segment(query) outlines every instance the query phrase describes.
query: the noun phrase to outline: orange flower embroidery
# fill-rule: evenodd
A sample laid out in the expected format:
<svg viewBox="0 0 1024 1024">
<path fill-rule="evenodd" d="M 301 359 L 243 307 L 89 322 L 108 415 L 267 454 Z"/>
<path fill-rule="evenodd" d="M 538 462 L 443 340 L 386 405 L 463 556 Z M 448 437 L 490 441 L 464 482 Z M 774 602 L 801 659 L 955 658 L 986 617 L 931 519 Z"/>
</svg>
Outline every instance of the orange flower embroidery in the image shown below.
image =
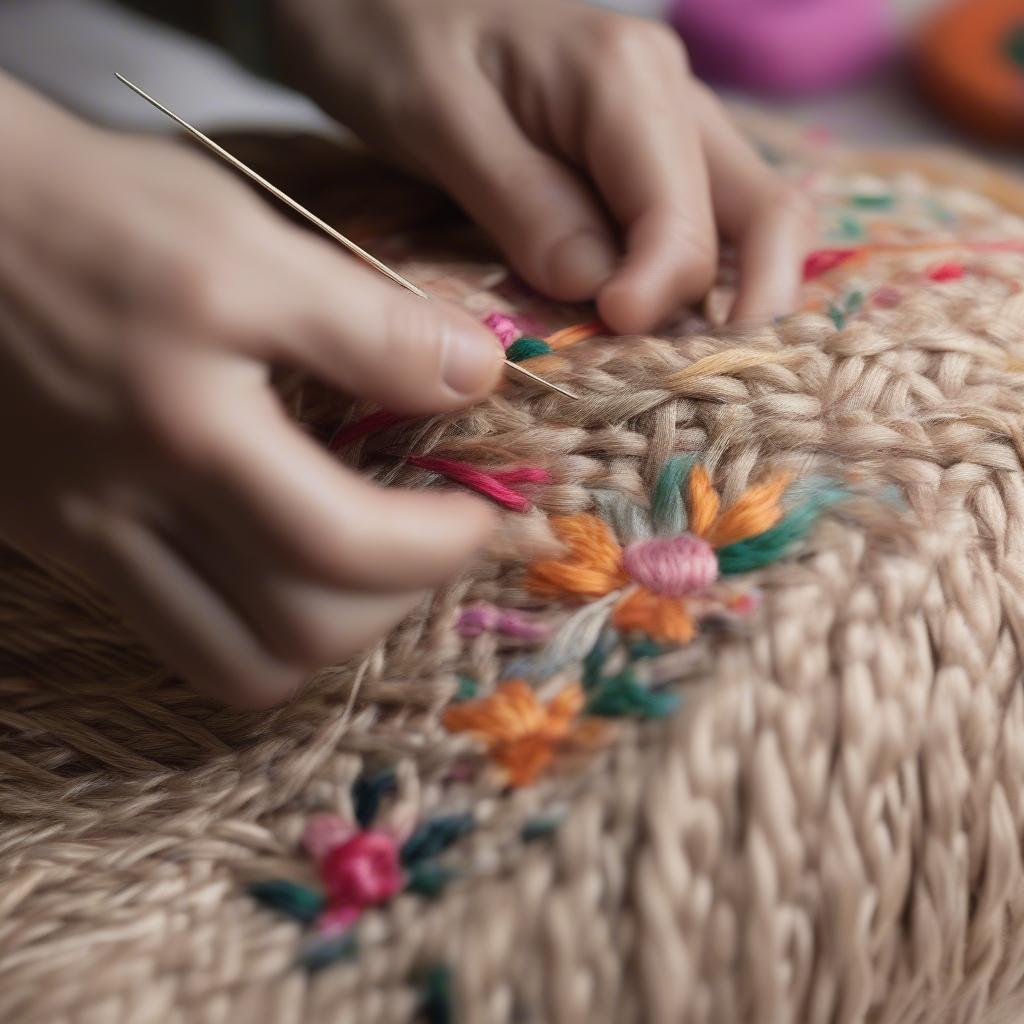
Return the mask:
<svg viewBox="0 0 1024 1024">
<path fill-rule="evenodd" d="M 561 558 L 539 561 L 532 566 L 525 581 L 528 588 L 541 596 L 581 599 L 598 598 L 629 587 L 611 614 L 613 623 L 622 631 L 641 630 L 656 641 L 682 645 L 692 641 L 697 629 L 691 600 L 698 595 L 706 596 L 721 574 L 716 551 L 768 532 L 783 518 L 781 499 L 792 478 L 787 472 L 747 489 L 735 503 L 723 511 L 719 495 L 703 465 L 697 464 L 690 471 L 686 487 L 689 516 L 688 531 L 672 537 L 654 537 L 621 546 L 604 521 L 590 514 L 551 518 L 551 526 L 569 550 Z"/>
<path fill-rule="evenodd" d="M 533 689 L 521 679 L 501 683 L 491 696 L 453 706 L 445 712 L 442 722 L 449 731 L 468 733 L 484 743 L 491 758 L 503 768 L 511 785 L 519 787 L 532 784 L 553 760 L 557 748 L 577 737 L 587 741 L 591 737 L 579 719 L 585 702 L 583 689 L 577 684 L 567 687 L 544 706 Z"/>
</svg>

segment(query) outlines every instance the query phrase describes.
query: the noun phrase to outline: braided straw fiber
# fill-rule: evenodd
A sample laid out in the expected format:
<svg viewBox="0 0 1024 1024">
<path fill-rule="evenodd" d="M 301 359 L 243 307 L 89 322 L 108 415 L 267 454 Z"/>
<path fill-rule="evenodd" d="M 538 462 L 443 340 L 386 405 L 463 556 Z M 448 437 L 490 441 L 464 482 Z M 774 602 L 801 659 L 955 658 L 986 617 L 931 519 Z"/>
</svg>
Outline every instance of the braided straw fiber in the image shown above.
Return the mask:
<svg viewBox="0 0 1024 1024">
<path fill-rule="evenodd" d="M 683 340 L 594 338 L 529 364 L 582 396 L 575 404 L 513 381 L 494 400 L 452 418 L 387 428 L 346 445 L 343 457 L 388 484 L 440 486 L 438 475 L 397 460 L 409 451 L 496 466 L 535 464 L 551 472 L 527 513 L 508 512 L 494 550 L 365 656 L 318 675 L 290 705 L 268 714 L 219 709 L 169 677 L 85 586 L 5 550 L 0 568 L 0 1020 L 7 1022 L 400 1022 L 416 1014 L 424 969 L 447 966 L 458 1019 L 470 1022 L 1013 1022 L 1024 1006 L 1024 702 L 1021 687 L 1024 624 L 1023 378 L 1015 361 L 1024 323 L 1021 253 L 967 245 L 1024 237 L 1009 205 L 896 164 L 879 177 L 853 154 L 800 151 L 788 169 L 821 201 L 823 244 L 836 245 L 836 230 L 888 248 L 810 279 L 806 310 L 776 326 L 723 333 L 692 322 Z M 659 468 L 672 452 L 700 452 L 727 502 L 772 470 L 826 471 L 856 482 L 863 495 L 821 522 L 797 552 L 756 574 L 764 605 L 748 627 L 703 635 L 668 667 L 686 699 L 676 715 L 651 722 L 616 720 L 607 746 L 519 790 L 502 790 L 490 772 L 451 775 L 457 756 L 477 748 L 439 723 L 462 673 L 488 693 L 525 642 L 486 634 L 465 640 L 453 627 L 460 605 L 480 599 L 554 619 L 566 614 L 523 589 L 523 561 L 553 546 L 549 515 L 591 511 L 595 491 L 619 492 L 645 505 Z M 444 854 L 461 875 L 434 901 L 406 894 L 359 920 L 359 955 L 312 974 L 294 965 L 305 929 L 261 907 L 245 890 L 254 879 L 315 877 L 297 841 L 312 812 L 351 813 L 350 787 L 359 775 L 393 767 L 398 785 L 376 825 L 400 829 L 439 813 L 474 811 L 478 827 Z M 551 327 L 588 317 L 531 301 L 455 231 L 441 257 L 437 233 L 421 222 L 403 272 L 483 313 L 527 305 Z M 311 386 L 285 382 L 289 403 L 319 437 L 363 415 Z M 341 223 L 352 223 L 343 198 L 331 203 L 311 154 L 306 182 L 267 170 Z M 524 843 L 520 829 L 539 815 L 565 817 L 550 835 Z M 959 260 L 967 273 L 930 276 L 937 260 Z M 906 246 L 961 238 L 947 253 Z M 410 203 L 420 222 L 443 207 Z"/>
</svg>

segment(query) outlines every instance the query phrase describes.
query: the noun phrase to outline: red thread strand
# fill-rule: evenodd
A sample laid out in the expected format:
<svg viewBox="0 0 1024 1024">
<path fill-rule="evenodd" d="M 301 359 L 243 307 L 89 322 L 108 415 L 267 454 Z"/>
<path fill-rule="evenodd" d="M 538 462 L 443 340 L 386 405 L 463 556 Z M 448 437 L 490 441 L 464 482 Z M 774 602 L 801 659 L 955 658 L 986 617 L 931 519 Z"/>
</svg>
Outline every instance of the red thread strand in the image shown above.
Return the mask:
<svg viewBox="0 0 1024 1024">
<path fill-rule="evenodd" d="M 508 486 L 509 483 L 535 483 L 546 482 L 551 478 L 546 470 L 531 467 L 487 473 L 461 461 L 431 456 L 410 456 L 407 461 L 423 469 L 438 473 L 477 492 L 514 511 L 526 512 L 532 505 L 525 496 Z"/>
<path fill-rule="evenodd" d="M 350 424 L 338 427 L 332 435 L 328 443 L 329 451 L 336 452 L 346 445 L 375 432 L 405 421 L 409 418 L 384 410 L 380 410 Z"/>
<path fill-rule="evenodd" d="M 837 249 L 822 249 L 811 252 L 805 259 L 803 270 L 804 280 L 811 280 L 840 265 L 850 259 L 858 251 L 852 248 L 846 249 Z"/>
<path fill-rule="evenodd" d="M 948 261 L 936 265 L 929 269 L 927 273 L 928 278 L 936 282 L 943 282 L 960 279 L 965 275 L 965 267 L 961 263 L 954 261 Z"/>
</svg>

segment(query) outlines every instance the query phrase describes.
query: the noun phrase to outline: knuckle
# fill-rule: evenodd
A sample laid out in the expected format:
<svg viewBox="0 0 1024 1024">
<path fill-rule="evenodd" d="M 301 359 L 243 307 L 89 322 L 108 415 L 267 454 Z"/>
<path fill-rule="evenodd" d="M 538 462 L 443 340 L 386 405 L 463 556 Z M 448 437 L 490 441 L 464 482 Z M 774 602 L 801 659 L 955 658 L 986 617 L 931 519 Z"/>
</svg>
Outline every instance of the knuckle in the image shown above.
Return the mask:
<svg viewBox="0 0 1024 1024">
<path fill-rule="evenodd" d="M 209 419 L 195 403 L 180 400 L 179 388 L 149 367 L 129 369 L 125 383 L 124 396 L 137 445 L 150 458 L 154 458 L 176 470 L 200 477 L 213 476 L 221 469 L 223 461 L 219 433 Z"/>
<path fill-rule="evenodd" d="M 808 194 L 792 185 L 779 182 L 770 201 L 770 206 L 785 216 L 791 218 L 809 229 L 814 225 L 817 212 L 813 201 Z"/>
<path fill-rule="evenodd" d="M 713 231 L 707 232 L 701 231 L 688 217 L 678 217 L 673 228 L 673 247 L 678 255 L 680 271 L 689 289 L 696 291 L 706 291 L 714 284 L 718 269 L 718 250 L 717 239 Z"/>
<path fill-rule="evenodd" d="M 437 142 L 448 123 L 443 113 L 453 109 L 458 97 L 452 95 L 449 68 L 438 68 L 434 55 L 414 50 L 409 55 L 410 79 L 415 82 L 415 88 L 409 88 L 406 82 L 396 82 L 391 92 L 385 91 L 380 100 L 381 112 L 393 123 L 402 124 L 403 133 L 418 143 Z"/>
<path fill-rule="evenodd" d="M 176 255 L 166 261 L 161 274 L 163 304 L 172 315 L 191 324 L 205 321 L 205 315 L 212 303 L 212 295 L 215 285 L 212 272 L 204 260 L 188 256 Z"/>
<path fill-rule="evenodd" d="M 261 244 L 271 244 L 273 240 L 260 238 L 266 226 L 260 209 L 231 201 L 226 200 L 215 207 L 207 207 L 198 218 L 193 213 L 183 214 L 191 241 L 187 248 L 179 247 L 166 255 L 154 278 L 163 310 L 168 320 L 191 333 L 219 335 L 236 333 L 245 326 L 243 318 L 246 307 L 246 296 L 252 296 L 253 251 Z"/>
<path fill-rule="evenodd" d="M 688 64 L 685 49 L 678 34 L 666 25 L 644 19 L 613 15 L 601 15 L 594 18 L 590 34 L 591 52 L 603 62 L 616 67 L 634 67 L 649 68 L 653 59 L 659 64 L 671 62 L 681 63 L 688 70 Z"/>
</svg>

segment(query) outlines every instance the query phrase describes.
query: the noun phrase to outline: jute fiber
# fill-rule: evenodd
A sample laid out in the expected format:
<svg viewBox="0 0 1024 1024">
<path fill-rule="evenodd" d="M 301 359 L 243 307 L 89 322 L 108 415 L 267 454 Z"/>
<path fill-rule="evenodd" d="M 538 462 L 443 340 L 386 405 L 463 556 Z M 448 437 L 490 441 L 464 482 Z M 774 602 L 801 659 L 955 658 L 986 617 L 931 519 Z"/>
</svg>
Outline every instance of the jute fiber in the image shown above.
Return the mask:
<svg viewBox="0 0 1024 1024">
<path fill-rule="evenodd" d="M 1012 189 L 978 171 L 939 181 L 951 162 L 892 160 L 888 166 L 783 140 L 787 168 L 821 203 L 822 254 L 808 269 L 807 308 L 774 326 L 727 331 L 695 317 L 670 338 L 590 338 L 526 364 L 578 393 L 578 403 L 512 381 L 490 401 L 454 417 L 387 425 L 339 444 L 339 457 L 390 486 L 455 486 L 406 455 L 461 460 L 481 468 L 542 467 L 549 479 L 522 486 L 530 508 L 506 511 L 494 548 L 365 656 L 319 674 L 289 705 L 267 714 L 229 712 L 198 696 L 162 669 L 87 585 L 5 550 L 0 565 L 0 1020 L 13 1024 L 385 1022 L 454 1018 L 473 1024 L 535 1022 L 1000 1024 L 1024 1012 L 1024 701 L 1021 688 L 1024 635 L 1023 235 Z M 474 737 L 446 728 L 442 719 L 466 679 L 484 700 L 532 648 L 524 637 L 456 629 L 465 606 L 484 602 L 558 628 L 578 608 L 529 590 L 527 565 L 560 549 L 552 519 L 594 512 L 623 497 L 645 510 L 662 467 L 681 453 L 699 453 L 726 506 L 776 471 L 841 479 L 853 497 L 825 513 L 791 552 L 751 574 L 761 606 L 744 622 L 701 630 L 691 643 L 652 658 L 650 673 L 683 699 L 672 715 L 611 718 L 601 742 L 569 752 L 528 786 L 506 787 Z M 434 898 L 408 892 L 364 913 L 353 927 L 359 949 L 316 972 L 296 964 L 310 928 L 255 901 L 247 886 L 272 878 L 316 885 L 316 869 L 298 842 L 312 814 L 353 815 L 353 784 L 393 772 L 373 826 L 405 835 L 425 820 L 470 814 L 475 826 L 440 854 L 455 875 Z M 547 332 L 593 316 L 530 299 L 462 229 L 439 231 L 444 204 L 417 202 L 376 251 L 430 289 L 455 297 L 479 314 L 526 309 Z M 347 226 L 366 195 L 309 158 L 305 175 L 268 164 L 268 172 Z M 299 381 L 281 382 L 287 403 L 320 439 L 372 413 Z M 425 1002 L 423 977 L 441 966 L 449 990 Z M 350 175 L 391 199 L 398 186 L 354 169 Z M 706 316 L 728 298 L 728 263 Z"/>
</svg>

